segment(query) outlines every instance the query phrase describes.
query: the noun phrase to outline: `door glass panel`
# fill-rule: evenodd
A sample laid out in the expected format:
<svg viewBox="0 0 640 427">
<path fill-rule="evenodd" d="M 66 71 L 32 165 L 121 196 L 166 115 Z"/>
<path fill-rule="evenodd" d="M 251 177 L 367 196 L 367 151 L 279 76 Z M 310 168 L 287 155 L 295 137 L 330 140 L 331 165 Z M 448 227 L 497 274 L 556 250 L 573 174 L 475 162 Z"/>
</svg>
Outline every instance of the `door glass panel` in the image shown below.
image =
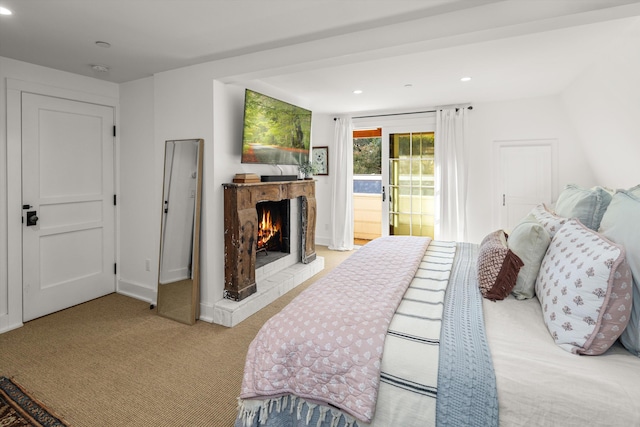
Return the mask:
<svg viewBox="0 0 640 427">
<path fill-rule="evenodd" d="M 395 230 L 395 235 L 411 235 L 410 232 L 411 219 L 409 214 L 392 214 L 395 218 L 395 226 L 392 224 L 389 225 Z"/>
<path fill-rule="evenodd" d="M 354 131 L 353 148 L 353 192 L 354 226 L 354 243 L 359 245 L 381 236 L 382 232 L 382 204 L 383 200 L 382 189 L 382 145 L 381 128 L 363 131 Z"/>
<path fill-rule="evenodd" d="M 389 146 L 390 169 L 389 180 L 390 195 L 389 228 L 390 235 L 412 235 L 433 237 L 434 187 L 434 132 L 419 132 L 417 133 L 405 133 L 391 134 Z"/>
</svg>

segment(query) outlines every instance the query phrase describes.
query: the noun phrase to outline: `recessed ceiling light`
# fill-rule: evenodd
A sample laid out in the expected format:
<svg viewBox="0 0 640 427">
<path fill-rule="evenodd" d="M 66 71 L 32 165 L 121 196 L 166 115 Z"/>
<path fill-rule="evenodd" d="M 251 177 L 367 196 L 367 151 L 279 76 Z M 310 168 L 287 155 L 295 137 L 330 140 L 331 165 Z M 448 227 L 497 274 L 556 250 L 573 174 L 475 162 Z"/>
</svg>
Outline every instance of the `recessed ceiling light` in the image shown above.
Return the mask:
<svg viewBox="0 0 640 427">
<path fill-rule="evenodd" d="M 463 82 L 466 82 L 471 81 L 472 78 L 468 76 L 464 76 L 466 77 L 462 77 L 460 80 Z"/>
<path fill-rule="evenodd" d="M 102 41 L 96 41 L 95 44 L 100 47 L 107 48 L 111 47 L 110 43 Z"/>
<path fill-rule="evenodd" d="M 364 92 L 361 90 L 354 90 L 353 93 L 357 95 L 361 94 Z"/>
<path fill-rule="evenodd" d="M 109 67 L 104 65 L 94 64 L 90 67 L 95 71 L 104 73 L 109 71 Z"/>
<path fill-rule="evenodd" d="M 0 15 L 12 15 L 12 11 L 4 7 L 1 7 L 0 5 Z"/>
</svg>

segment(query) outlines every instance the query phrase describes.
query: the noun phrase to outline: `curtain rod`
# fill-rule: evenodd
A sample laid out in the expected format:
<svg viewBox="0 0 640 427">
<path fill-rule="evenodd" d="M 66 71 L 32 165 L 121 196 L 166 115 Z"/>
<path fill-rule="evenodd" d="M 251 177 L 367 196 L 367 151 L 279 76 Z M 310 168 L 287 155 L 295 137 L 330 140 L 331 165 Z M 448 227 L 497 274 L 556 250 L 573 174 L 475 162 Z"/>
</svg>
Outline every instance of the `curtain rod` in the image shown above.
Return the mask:
<svg viewBox="0 0 640 427">
<path fill-rule="evenodd" d="M 439 111 L 437 110 L 427 110 L 423 111 L 410 112 L 402 113 L 393 113 L 376 115 L 360 116 L 352 117 L 352 119 L 372 118 L 379 117 L 386 117 L 390 116 L 407 115 L 416 114 L 429 113 L 433 113 Z M 472 110 L 474 106 L 468 106 L 467 109 Z M 456 111 L 460 110 L 456 107 Z M 334 122 L 337 118 L 334 117 Z"/>
</svg>

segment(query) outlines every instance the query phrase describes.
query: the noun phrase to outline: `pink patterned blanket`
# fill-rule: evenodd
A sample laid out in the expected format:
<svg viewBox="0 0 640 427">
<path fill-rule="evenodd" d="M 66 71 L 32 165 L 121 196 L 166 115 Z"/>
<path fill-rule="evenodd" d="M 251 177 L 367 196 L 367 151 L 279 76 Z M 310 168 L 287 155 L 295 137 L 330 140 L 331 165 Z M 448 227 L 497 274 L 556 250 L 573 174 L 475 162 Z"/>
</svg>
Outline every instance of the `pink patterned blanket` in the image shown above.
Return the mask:
<svg viewBox="0 0 640 427">
<path fill-rule="evenodd" d="M 375 239 L 357 251 L 329 274 L 316 282 L 298 296 L 279 313 L 267 321 L 251 344 L 247 355 L 240 399 L 268 399 L 290 394 L 339 408 L 359 420 L 369 423 L 373 416 L 377 398 L 381 361 L 385 338 L 392 317 L 416 271 L 430 242 L 430 238 L 400 236 Z"/>
</svg>

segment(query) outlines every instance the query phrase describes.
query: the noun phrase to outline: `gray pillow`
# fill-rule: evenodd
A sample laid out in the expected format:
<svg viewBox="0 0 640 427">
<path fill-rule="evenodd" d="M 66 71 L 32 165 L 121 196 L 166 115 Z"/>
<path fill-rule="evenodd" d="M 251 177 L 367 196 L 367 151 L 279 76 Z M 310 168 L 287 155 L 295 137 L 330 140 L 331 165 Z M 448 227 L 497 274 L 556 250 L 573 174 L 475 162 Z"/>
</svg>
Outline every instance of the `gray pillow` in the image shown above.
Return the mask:
<svg viewBox="0 0 640 427">
<path fill-rule="evenodd" d="M 528 299 L 533 297 L 535 293 L 535 284 L 542 260 L 550 243 L 551 238 L 542 225 L 538 223 L 533 214 L 530 214 L 517 225 L 508 236 L 507 242 L 509 249 L 519 257 L 524 264 L 521 268 L 518 274 L 515 287 L 511 293 L 518 299 Z"/>
<path fill-rule="evenodd" d="M 599 229 L 601 220 L 613 196 L 602 187 L 594 187 L 591 189 L 586 189 L 569 183 L 561 193 L 555 205 L 555 213 L 561 217 L 570 218 L 576 218 L 587 227 L 595 231 Z"/>
<path fill-rule="evenodd" d="M 636 195 L 630 191 L 618 190 L 614 196 L 601 222 L 600 233 L 610 240 L 625 247 L 627 262 L 631 270 L 633 281 L 633 303 L 630 322 L 620 338 L 623 345 L 632 353 L 640 357 L 640 194 Z"/>
</svg>

